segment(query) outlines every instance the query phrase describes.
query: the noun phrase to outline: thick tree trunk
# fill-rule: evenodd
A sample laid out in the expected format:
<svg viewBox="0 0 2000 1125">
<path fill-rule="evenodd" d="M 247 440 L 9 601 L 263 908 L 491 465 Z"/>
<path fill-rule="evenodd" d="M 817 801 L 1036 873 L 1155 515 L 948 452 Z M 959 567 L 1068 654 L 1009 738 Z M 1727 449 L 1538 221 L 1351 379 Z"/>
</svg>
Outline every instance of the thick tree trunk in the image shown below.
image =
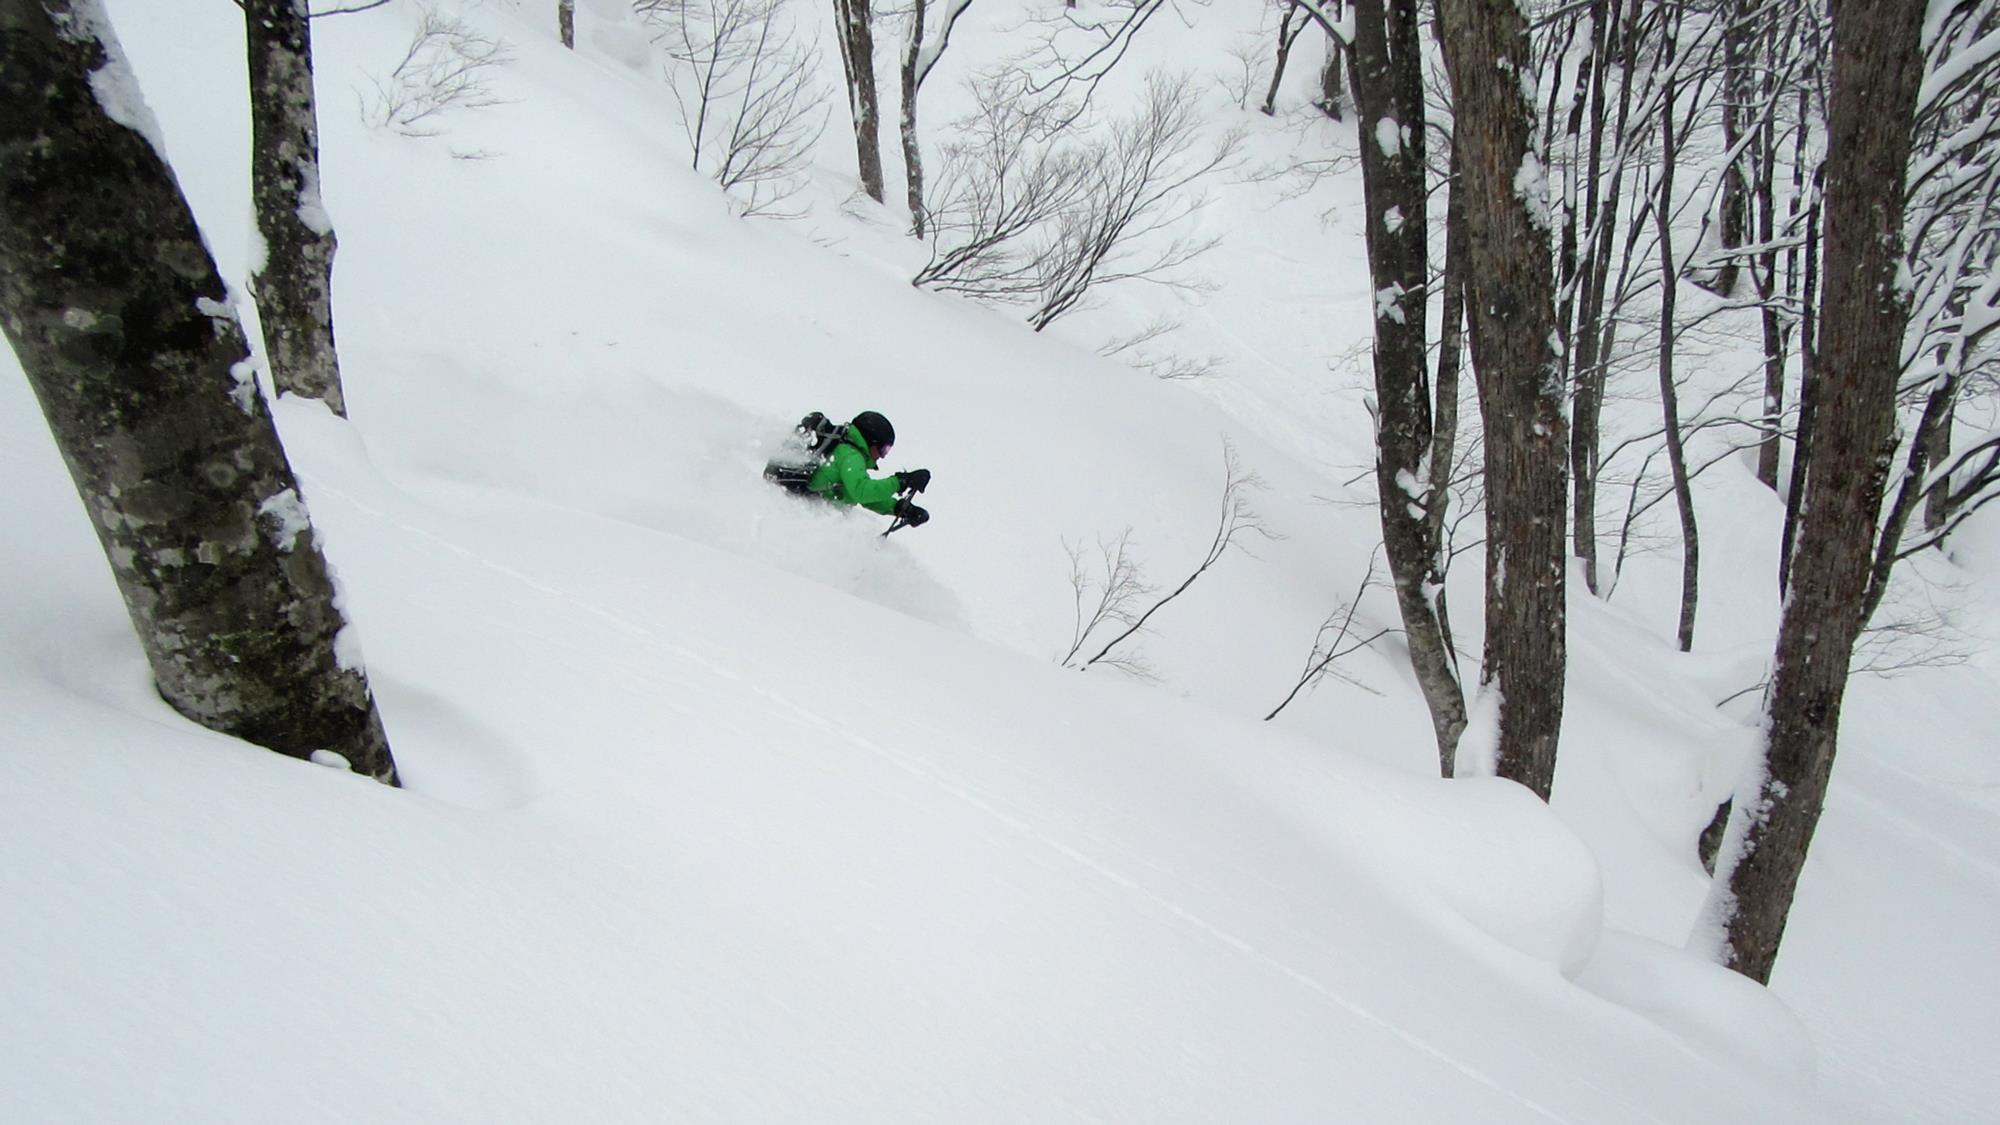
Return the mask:
<svg viewBox="0 0 2000 1125">
<path fill-rule="evenodd" d="M 1914 101 L 1923 69 L 1919 43 L 1923 5 L 1861 0 L 1835 0 L 1826 189 L 1826 270 L 1819 380 L 1823 408 L 1809 438 L 1813 456 L 1791 580 L 1782 615 L 1770 707 L 1765 772 L 1753 791 L 1735 804 L 1741 842 L 1720 870 L 1710 917 L 1720 924 L 1732 968 L 1767 983 L 1828 787 L 1852 648 L 1860 629 L 1874 533 L 1894 443 L 1894 414 L 1902 338 L 1909 318 L 1908 294 L 1897 285 L 1903 242 L 1903 188 L 1911 146 Z"/>
<path fill-rule="evenodd" d="M 1487 500 L 1487 629 L 1482 683 L 1500 692 L 1498 771 L 1546 799 L 1551 791 L 1564 702 L 1567 423 L 1557 357 L 1551 239 L 1540 160 L 1530 147 L 1534 110 L 1528 99 L 1530 55 L 1527 27 L 1514 0 L 1456 0 L 1438 9 L 1443 51 L 1457 109 L 1456 135 L 1463 159 L 1472 357 L 1484 421 Z"/>
<path fill-rule="evenodd" d="M 836 19 L 836 37 L 840 46 L 857 146 L 857 168 L 862 190 L 878 203 L 884 201 L 884 181 L 879 142 L 879 103 L 874 70 L 874 51 L 869 0 L 834 0 Z"/>
<path fill-rule="evenodd" d="M 148 138 L 151 120 L 137 100 L 99 93 L 137 88 L 131 73 L 98 36 L 109 31 L 100 0 L 0 0 L 0 320 L 46 415 L 112 568 L 164 699 L 195 722 L 296 757 L 337 752 L 357 771 L 393 784 L 394 765 L 363 673 L 338 659 L 334 637 L 344 625 L 302 500 L 250 371 L 246 344 L 219 277 L 169 169 Z"/>
<path fill-rule="evenodd" d="M 1366 239 L 1375 300 L 1374 363 L 1377 406 L 1376 481 L 1384 542 L 1414 674 L 1430 712 L 1444 776 L 1452 776 L 1457 743 L 1467 721 L 1463 694 L 1439 617 L 1432 580 L 1438 552 L 1431 533 L 1430 509 L 1448 499 L 1449 466 L 1432 463 L 1433 423 L 1427 352 L 1428 287 L 1425 130 L 1417 0 L 1355 0 L 1354 95 L 1362 135 L 1360 149 L 1367 212 Z"/>
<path fill-rule="evenodd" d="M 258 306 L 274 382 L 279 390 L 321 400 L 343 417 L 346 411 L 333 335 L 331 281 L 336 242 L 332 225 L 321 199 L 316 119 L 307 0 L 244 0 L 248 46 L 252 135 L 252 193 L 258 228 L 266 255 L 249 282 Z"/>
</svg>

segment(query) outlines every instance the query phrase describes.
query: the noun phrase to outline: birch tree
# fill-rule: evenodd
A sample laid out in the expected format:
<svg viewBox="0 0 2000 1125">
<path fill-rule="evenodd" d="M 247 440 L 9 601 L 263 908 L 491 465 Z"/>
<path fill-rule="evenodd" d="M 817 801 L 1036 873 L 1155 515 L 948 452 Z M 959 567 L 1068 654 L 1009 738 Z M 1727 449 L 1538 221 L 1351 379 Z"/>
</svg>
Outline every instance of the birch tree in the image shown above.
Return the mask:
<svg viewBox="0 0 2000 1125">
<path fill-rule="evenodd" d="M 162 699 L 195 722 L 293 756 L 340 762 L 391 785 L 397 773 L 364 675 L 335 642 L 344 625 L 308 514 L 253 376 L 247 346 L 218 274 L 158 144 L 158 134 L 99 0 L 0 0 L 0 324 L 33 387 L 120 588 Z"/>
</svg>

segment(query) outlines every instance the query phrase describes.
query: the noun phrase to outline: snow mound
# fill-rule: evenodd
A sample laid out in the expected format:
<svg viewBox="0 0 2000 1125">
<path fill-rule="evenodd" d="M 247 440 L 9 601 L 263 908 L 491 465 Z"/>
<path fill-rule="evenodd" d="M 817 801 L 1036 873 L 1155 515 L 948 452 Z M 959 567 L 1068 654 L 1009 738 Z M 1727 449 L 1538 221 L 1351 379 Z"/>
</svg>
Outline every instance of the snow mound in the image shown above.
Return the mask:
<svg viewBox="0 0 2000 1125">
<path fill-rule="evenodd" d="M 1286 810 L 1302 830 L 1334 833 L 1333 854 L 1366 854 L 1377 866 L 1376 877 L 1419 905 L 1429 898 L 1442 929 L 1469 930 L 1573 978 L 1590 962 L 1604 924 L 1603 880 L 1596 858 L 1584 842 L 1529 790 L 1511 781 L 1473 776 L 1442 781 L 1346 765 L 1332 787 L 1317 791 L 1301 776 L 1261 778 L 1261 799 Z"/>
<path fill-rule="evenodd" d="M 1615 929 L 1604 934 L 1589 965 L 1575 979 L 1580 986 L 1602 998 L 1640 1013 L 1691 1047 L 1718 1060 L 1757 1069 L 1808 1086 L 1816 1075 L 1815 1053 L 1804 1025 L 1776 995 L 1737 973 L 1679 949 Z"/>
<path fill-rule="evenodd" d="M 1515 950 L 1557 968 L 1564 976 L 1574 978 L 1590 961 L 1603 927 L 1603 888 L 1597 861 L 1586 845 L 1525 787 L 1498 778 L 1465 778 L 1438 784 L 1425 800 L 1394 810 L 1399 814 L 1373 825 L 1370 832 L 1382 843 L 1415 858 L 1413 873 L 1466 922 Z M 1377 814 L 1388 811 L 1380 806 L 1367 811 Z"/>
</svg>

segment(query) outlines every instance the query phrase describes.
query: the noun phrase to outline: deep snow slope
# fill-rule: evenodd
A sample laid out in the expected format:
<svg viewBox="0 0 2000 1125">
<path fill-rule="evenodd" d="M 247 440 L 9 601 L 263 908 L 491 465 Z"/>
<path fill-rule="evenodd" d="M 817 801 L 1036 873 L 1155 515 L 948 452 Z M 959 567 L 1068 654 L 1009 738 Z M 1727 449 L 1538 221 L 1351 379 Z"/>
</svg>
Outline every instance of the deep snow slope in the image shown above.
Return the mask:
<svg viewBox="0 0 2000 1125">
<path fill-rule="evenodd" d="M 1738 474 L 1706 483 L 1708 615 L 1697 654 L 1672 652 L 1672 554 L 1639 557 L 1608 605 L 1578 599 L 1564 759 L 1554 814 L 1504 782 L 1434 780 L 1428 726 L 1396 649 L 1378 646 L 1268 724 L 1328 611 L 1357 588 L 1376 542 L 1361 381 L 1337 360 L 1367 338 L 1352 181 L 1327 181 L 1304 199 L 1252 181 L 1228 184 L 1200 222 L 1226 235 L 1204 303 L 1124 293 L 1059 331 L 905 284 L 920 255 L 892 213 L 854 202 L 836 115 L 803 220 L 745 223 L 685 165 L 677 122 L 615 2 L 584 3 L 579 52 L 562 51 L 540 7 L 494 0 L 445 9 L 511 46 L 492 109 L 454 114 L 428 139 L 365 128 L 359 109 L 408 43 L 409 4 L 316 23 L 327 204 L 339 229 L 338 326 L 353 422 L 285 401 L 279 420 L 356 625 L 410 791 L 396 794 L 192 730 L 152 699 L 115 595 L 23 383 L 0 356 L 1 446 L 19 533 L 0 552 L 1 769 L 3 994 L 0 1118 L 81 1120 L 1574 1121 L 1974 1120 L 1993 1097 L 1990 979 L 1969 936 L 1999 923 L 1990 660 L 1858 685 L 1836 787 L 1773 996 L 1680 951 L 1704 888 L 1690 842 L 1755 742 L 1753 706 L 1717 704 L 1757 680 L 1770 645 L 1768 502 Z M 228 5 L 122 0 L 109 4 L 224 273 L 240 285 L 251 260 L 238 31 Z M 1072 628 L 1068 556 L 1129 528 L 1151 581 L 1179 582 L 1214 533 L 1225 442 L 1258 477 L 1259 536 L 1204 577 L 1140 639 L 1157 682 L 1057 669 Z M 871 517 L 800 507 L 755 479 L 773 440 L 802 411 L 885 410 L 902 431 L 891 467 L 930 466 L 933 524 L 883 541 Z M 1168 385 L 1094 353 L 1164 310 L 1185 318 L 1184 346 L 1224 358 L 1211 378 Z M 1306 143 L 1295 124 L 1245 117 L 1260 158 Z M 1964 570 L 1950 607 L 1974 637 L 1995 617 Z M 1461 636 L 1477 637 L 1477 558 L 1453 573 Z M 1167 40 L 1184 52 L 1256 16 L 1224 9 Z M 1361 615 L 1379 628 L 1394 610 L 1376 590 Z"/>
</svg>

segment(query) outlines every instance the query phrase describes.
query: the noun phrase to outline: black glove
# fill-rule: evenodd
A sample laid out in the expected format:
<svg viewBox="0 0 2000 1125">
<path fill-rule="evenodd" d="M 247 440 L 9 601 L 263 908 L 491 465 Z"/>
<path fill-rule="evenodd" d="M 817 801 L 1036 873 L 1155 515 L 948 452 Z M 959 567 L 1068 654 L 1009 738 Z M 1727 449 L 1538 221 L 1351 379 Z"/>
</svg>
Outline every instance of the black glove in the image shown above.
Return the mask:
<svg viewBox="0 0 2000 1125">
<path fill-rule="evenodd" d="M 930 516 L 927 510 L 915 504 L 906 497 L 898 501 L 893 514 L 907 525 L 913 527 L 920 526 L 929 520 Z"/>
<path fill-rule="evenodd" d="M 926 489 L 931 478 L 931 472 L 926 469 L 916 469 L 895 474 L 899 487 L 898 491 L 907 491 L 921 493 Z"/>
</svg>

